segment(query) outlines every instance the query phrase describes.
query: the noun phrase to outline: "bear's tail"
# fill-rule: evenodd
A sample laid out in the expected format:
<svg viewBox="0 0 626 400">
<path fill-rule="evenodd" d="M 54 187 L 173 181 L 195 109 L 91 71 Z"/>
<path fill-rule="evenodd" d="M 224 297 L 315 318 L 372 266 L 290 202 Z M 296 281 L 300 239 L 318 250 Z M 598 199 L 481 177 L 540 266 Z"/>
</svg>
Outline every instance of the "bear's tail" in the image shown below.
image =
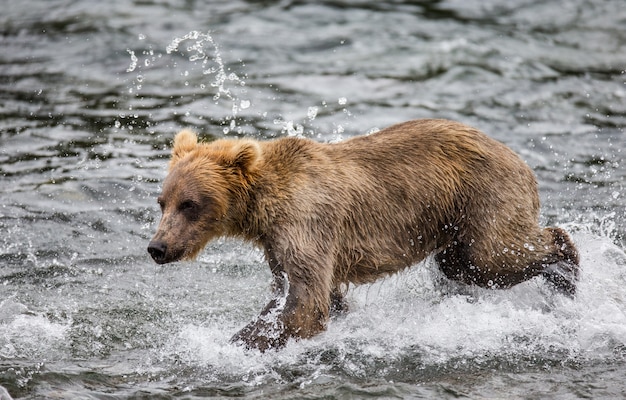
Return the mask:
<svg viewBox="0 0 626 400">
<path fill-rule="evenodd" d="M 545 279 L 556 287 L 560 291 L 570 296 L 574 296 L 576 292 L 576 285 L 579 275 L 579 253 L 568 234 L 563 229 L 559 228 L 550 227 L 544 229 L 552 235 L 554 246 L 554 251 L 542 273 Z"/>
</svg>

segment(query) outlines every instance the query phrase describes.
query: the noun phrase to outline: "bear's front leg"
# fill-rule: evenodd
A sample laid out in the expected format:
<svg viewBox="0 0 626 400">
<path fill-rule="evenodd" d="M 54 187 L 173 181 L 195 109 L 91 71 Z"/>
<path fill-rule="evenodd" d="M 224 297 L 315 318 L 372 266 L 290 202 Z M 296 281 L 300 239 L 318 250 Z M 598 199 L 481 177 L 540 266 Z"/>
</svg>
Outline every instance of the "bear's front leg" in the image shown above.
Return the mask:
<svg viewBox="0 0 626 400">
<path fill-rule="evenodd" d="M 286 329 L 282 314 L 284 310 L 278 299 L 273 299 L 265 308 L 257 320 L 250 323 L 232 337 L 231 342 L 242 345 L 249 349 L 257 349 L 263 352 L 271 348 L 279 348 L 285 345 L 290 336 Z"/>
<path fill-rule="evenodd" d="M 290 338 L 298 339 L 310 337 L 324 330 L 329 317 L 330 301 L 330 290 L 324 290 L 320 291 L 318 287 L 314 290 L 308 285 L 298 279 L 289 279 L 287 274 L 283 272 L 275 278 L 275 298 L 270 301 L 257 319 L 246 326 L 230 340 L 234 343 L 243 345 L 249 349 L 257 349 L 263 352 L 272 348 L 277 349 L 285 346 Z"/>
</svg>

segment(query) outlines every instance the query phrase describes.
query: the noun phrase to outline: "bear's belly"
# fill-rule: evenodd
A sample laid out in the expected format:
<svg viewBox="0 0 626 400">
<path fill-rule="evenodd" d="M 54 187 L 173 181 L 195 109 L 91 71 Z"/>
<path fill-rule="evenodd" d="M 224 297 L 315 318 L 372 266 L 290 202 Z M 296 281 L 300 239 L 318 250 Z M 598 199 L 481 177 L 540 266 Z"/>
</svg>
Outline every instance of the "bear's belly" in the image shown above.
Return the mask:
<svg viewBox="0 0 626 400">
<path fill-rule="evenodd" d="M 407 248 L 393 253 L 377 251 L 361 252 L 353 252 L 350 260 L 338 261 L 335 267 L 335 277 L 342 283 L 362 284 L 371 283 L 383 277 L 388 276 L 411 266 L 423 260 L 430 252 L 423 249 Z"/>
</svg>

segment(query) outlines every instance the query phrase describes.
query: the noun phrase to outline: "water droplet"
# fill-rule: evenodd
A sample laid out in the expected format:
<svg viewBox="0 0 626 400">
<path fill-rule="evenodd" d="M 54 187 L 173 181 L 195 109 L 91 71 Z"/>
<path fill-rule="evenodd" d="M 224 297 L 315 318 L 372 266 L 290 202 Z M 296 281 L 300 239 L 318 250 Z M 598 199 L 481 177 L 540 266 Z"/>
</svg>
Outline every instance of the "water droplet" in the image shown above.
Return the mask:
<svg viewBox="0 0 626 400">
<path fill-rule="evenodd" d="M 311 121 L 315 119 L 317 115 L 318 111 L 318 107 L 312 106 L 313 107 L 309 107 L 307 112 L 307 116 Z"/>
<path fill-rule="evenodd" d="M 146 36 L 145 35 L 140 33 L 138 36 L 138 39 L 141 40 L 145 40 L 146 38 Z"/>
<path fill-rule="evenodd" d="M 240 103 L 240 109 L 246 109 L 250 107 L 251 103 L 249 100 L 241 100 Z"/>
<path fill-rule="evenodd" d="M 126 72 L 130 72 L 134 71 L 137 65 L 138 59 L 133 51 L 129 49 L 127 49 L 127 52 L 130 54 L 131 58 L 131 63 L 127 69 Z"/>
<path fill-rule="evenodd" d="M 340 105 L 344 105 L 347 104 L 347 98 L 345 97 L 340 97 L 338 100 L 338 104 Z"/>
</svg>

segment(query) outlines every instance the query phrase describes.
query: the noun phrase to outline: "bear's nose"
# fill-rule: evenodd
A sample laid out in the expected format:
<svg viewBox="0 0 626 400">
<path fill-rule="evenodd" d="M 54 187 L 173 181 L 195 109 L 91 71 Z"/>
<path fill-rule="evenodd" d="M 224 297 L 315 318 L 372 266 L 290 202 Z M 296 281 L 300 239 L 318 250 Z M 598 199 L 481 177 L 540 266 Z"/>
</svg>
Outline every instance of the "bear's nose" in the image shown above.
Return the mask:
<svg viewBox="0 0 626 400">
<path fill-rule="evenodd" d="M 147 250 L 154 260 L 154 261 L 160 264 L 165 263 L 165 257 L 167 249 L 167 243 L 160 241 L 154 241 L 154 240 L 150 242 Z"/>
</svg>

